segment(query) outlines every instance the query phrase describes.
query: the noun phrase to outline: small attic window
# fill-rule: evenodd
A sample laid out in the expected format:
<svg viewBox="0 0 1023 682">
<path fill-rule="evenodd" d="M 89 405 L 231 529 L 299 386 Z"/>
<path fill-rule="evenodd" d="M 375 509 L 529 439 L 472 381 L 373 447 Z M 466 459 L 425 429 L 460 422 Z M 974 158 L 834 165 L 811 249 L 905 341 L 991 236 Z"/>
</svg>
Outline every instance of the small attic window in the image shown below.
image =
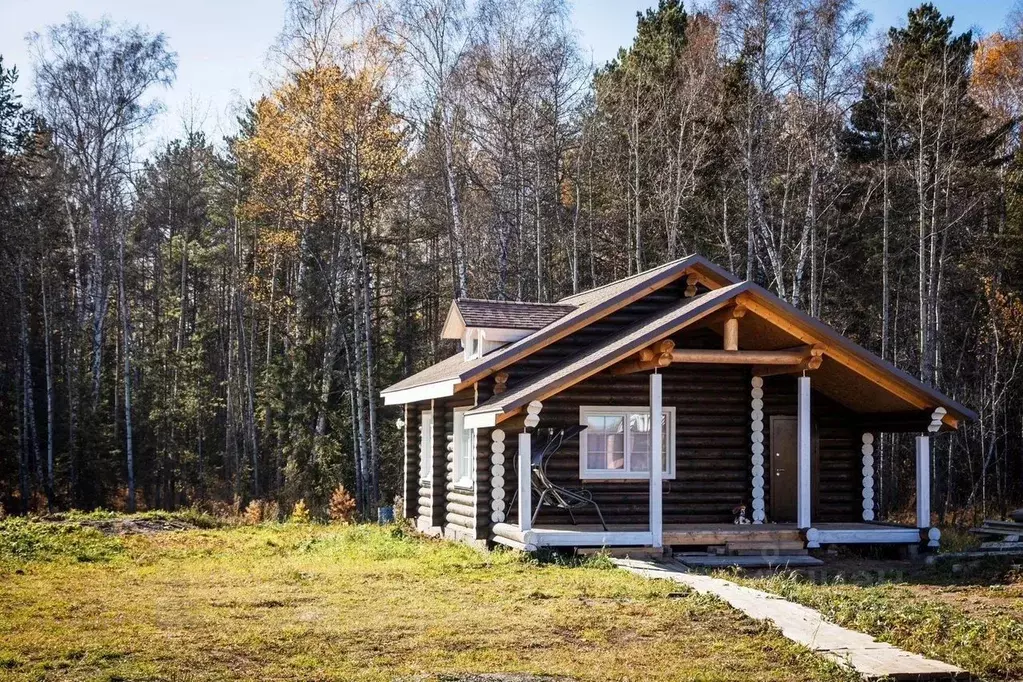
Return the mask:
<svg viewBox="0 0 1023 682">
<path fill-rule="evenodd" d="M 465 360 L 472 360 L 481 357 L 483 353 L 485 334 L 484 330 L 477 328 L 466 329 L 463 341 L 463 352 Z"/>
</svg>

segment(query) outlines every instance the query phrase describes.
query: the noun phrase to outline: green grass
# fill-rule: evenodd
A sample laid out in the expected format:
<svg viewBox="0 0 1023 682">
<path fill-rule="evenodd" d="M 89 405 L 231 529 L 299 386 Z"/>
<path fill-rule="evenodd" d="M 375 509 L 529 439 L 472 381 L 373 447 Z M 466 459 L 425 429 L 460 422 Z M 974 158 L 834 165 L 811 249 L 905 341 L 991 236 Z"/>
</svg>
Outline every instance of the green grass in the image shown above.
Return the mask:
<svg viewBox="0 0 1023 682">
<path fill-rule="evenodd" d="M 97 530 L 68 524 L 51 523 L 22 518 L 7 518 L 0 521 L 0 576 L 7 570 L 28 562 L 39 562 L 86 563 L 111 560 L 123 551 L 123 544 L 119 539 L 107 536 Z"/>
<path fill-rule="evenodd" d="M 279 524 L 109 537 L 70 521 L 59 524 L 14 520 L 0 525 L 0 680 L 276 679 L 281 680 L 387 680 L 487 672 L 541 673 L 583 680 L 848 680 L 850 676 L 781 637 L 775 630 L 670 582 L 645 580 L 614 569 L 602 556 L 579 562 L 538 562 L 512 552 L 482 552 L 465 546 L 415 537 L 398 527 Z"/>
<path fill-rule="evenodd" d="M 907 574 L 882 574 L 877 581 L 849 580 L 838 576 L 821 585 L 796 573 L 779 573 L 763 578 L 745 578 L 732 572 L 727 577 L 752 587 L 768 591 L 819 610 L 828 620 L 872 635 L 902 648 L 957 665 L 986 680 L 1023 680 L 1023 572 L 1010 561 L 974 562 L 964 573 L 953 573 L 949 564 L 914 570 Z"/>
</svg>

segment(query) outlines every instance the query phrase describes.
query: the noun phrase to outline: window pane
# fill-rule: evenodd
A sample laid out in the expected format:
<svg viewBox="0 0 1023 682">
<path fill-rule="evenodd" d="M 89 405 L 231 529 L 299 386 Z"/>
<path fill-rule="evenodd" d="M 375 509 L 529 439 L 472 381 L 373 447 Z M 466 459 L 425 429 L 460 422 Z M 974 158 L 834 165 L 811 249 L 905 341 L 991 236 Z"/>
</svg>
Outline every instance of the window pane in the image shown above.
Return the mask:
<svg viewBox="0 0 1023 682">
<path fill-rule="evenodd" d="M 630 471 L 649 471 L 650 453 L 651 444 L 650 439 L 650 419 L 648 414 L 633 414 L 629 416 L 629 429 L 631 452 Z"/>
<path fill-rule="evenodd" d="M 670 418 L 670 413 L 666 413 L 662 415 L 662 472 L 666 474 L 670 473 L 669 458 L 672 451 L 669 441 L 669 431 L 668 422 Z"/>
<path fill-rule="evenodd" d="M 420 451 L 420 480 L 427 480 L 431 478 L 432 464 L 432 413 L 423 413 L 422 417 L 422 421 Z"/>
<path fill-rule="evenodd" d="M 630 470 L 636 472 L 649 472 L 651 443 L 650 434 L 650 414 L 638 413 L 629 415 L 629 431 L 631 454 Z M 661 424 L 662 438 L 661 442 L 662 472 L 667 473 L 671 470 L 668 466 L 670 446 L 668 439 L 667 415 L 662 413 Z"/>
<path fill-rule="evenodd" d="M 475 453 L 475 431 L 472 429 L 463 429 L 461 435 L 461 461 L 459 469 L 459 478 L 464 481 L 471 477 L 472 467 L 472 463 Z"/>
<path fill-rule="evenodd" d="M 625 421 L 623 416 L 617 415 L 589 415 L 587 419 L 586 441 L 587 447 L 587 469 L 594 470 L 617 470 L 624 469 L 625 464 L 624 451 L 624 431 Z"/>
</svg>

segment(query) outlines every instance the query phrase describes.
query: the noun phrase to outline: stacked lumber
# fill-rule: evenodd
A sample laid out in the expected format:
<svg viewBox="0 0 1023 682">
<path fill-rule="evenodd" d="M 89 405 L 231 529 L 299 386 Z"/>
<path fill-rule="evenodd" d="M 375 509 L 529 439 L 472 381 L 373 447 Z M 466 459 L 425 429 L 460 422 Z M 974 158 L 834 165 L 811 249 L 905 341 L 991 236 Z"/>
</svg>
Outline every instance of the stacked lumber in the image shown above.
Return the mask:
<svg viewBox="0 0 1023 682">
<path fill-rule="evenodd" d="M 970 532 L 981 536 L 986 540 L 981 544 L 981 549 L 1023 549 L 1022 537 L 1023 539 L 1023 523 L 1011 521 L 985 520 L 981 527 L 970 529 Z"/>
</svg>

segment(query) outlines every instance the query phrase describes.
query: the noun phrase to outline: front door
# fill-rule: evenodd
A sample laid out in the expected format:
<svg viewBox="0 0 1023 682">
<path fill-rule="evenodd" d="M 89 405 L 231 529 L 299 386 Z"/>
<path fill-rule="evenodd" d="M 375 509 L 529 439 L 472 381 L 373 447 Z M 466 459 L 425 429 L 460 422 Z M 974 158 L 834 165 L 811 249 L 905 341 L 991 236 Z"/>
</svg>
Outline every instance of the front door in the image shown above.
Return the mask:
<svg viewBox="0 0 1023 682">
<path fill-rule="evenodd" d="M 783 523 L 797 521 L 798 465 L 797 439 L 798 435 L 798 421 L 796 416 L 770 416 L 770 508 L 768 521 Z M 811 517 L 817 517 L 817 510 L 819 482 L 819 452 L 816 425 L 811 422 Z"/>
<path fill-rule="evenodd" d="M 778 522 L 795 522 L 797 518 L 797 467 L 798 463 L 797 442 L 797 418 L 788 416 L 770 416 L 770 514 L 769 521 Z"/>
</svg>

